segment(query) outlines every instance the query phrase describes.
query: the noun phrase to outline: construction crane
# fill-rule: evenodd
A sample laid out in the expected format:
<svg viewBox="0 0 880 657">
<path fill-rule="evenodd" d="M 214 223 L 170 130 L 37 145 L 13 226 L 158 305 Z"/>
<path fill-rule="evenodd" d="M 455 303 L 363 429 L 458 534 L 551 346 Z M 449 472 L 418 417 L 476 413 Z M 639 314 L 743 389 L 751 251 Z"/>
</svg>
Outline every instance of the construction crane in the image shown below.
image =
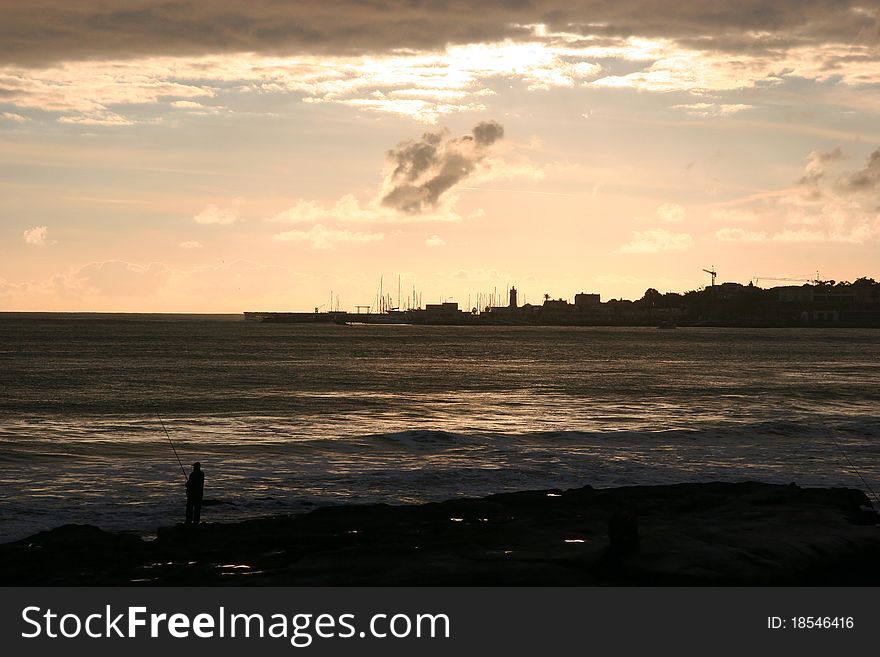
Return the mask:
<svg viewBox="0 0 880 657">
<path fill-rule="evenodd" d="M 714 289 L 715 284 L 715 280 L 717 275 L 717 273 L 714 268 L 714 264 L 711 269 L 703 269 L 703 271 L 711 275 L 711 285 Z"/>
</svg>

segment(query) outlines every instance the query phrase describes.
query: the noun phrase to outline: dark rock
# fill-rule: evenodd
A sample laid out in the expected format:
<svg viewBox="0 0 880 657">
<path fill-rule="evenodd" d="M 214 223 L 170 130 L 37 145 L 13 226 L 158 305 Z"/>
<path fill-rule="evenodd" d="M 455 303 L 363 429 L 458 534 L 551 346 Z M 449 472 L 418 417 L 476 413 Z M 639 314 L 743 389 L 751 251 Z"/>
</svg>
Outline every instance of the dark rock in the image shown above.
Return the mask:
<svg viewBox="0 0 880 657">
<path fill-rule="evenodd" d="M 639 532 L 638 517 L 635 512 L 630 509 L 617 509 L 611 518 L 608 525 L 609 548 L 610 554 L 616 557 L 622 557 L 637 554 L 639 550 Z"/>
<path fill-rule="evenodd" d="M 130 534 L 106 532 L 91 526 L 64 526 L 0 547 L 0 585 L 183 585 L 714 585 L 880 585 L 876 564 L 880 551 L 880 531 L 870 503 L 862 492 L 846 489 L 811 489 L 749 482 L 520 492 L 413 506 L 353 505 L 319 508 L 298 516 L 277 516 L 226 524 L 182 525 L 160 528 L 156 539 L 148 542 Z"/>
</svg>

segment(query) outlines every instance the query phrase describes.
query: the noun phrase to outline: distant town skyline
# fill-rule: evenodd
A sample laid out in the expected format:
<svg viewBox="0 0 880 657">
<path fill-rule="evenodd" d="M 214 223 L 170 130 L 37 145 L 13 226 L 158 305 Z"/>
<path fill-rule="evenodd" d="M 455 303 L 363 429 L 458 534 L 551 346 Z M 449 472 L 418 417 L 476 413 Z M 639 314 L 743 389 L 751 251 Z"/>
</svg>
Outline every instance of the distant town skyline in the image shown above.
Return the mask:
<svg viewBox="0 0 880 657">
<path fill-rule="evenodd" d="M 639 299 L 647 288 L 683 292 L 711 284 L 706 269 L 717 270 L 717 283 L 767 278 L 852 280 L 877 275 L 880 228 L 880 2 L 712 1 L 654 2 L 647 0 L 509 3 L 380 4 L 222 0 L 211 2 L 0 0 L 0 311 L 240 312 L 246 310 L 312 310 L 336 295 L 344 309 L 374 302 L 378 284 L 421 292 L 423 303 L 453 300 L 466 307 L 468 296 L 516 286 L 522 303 L 595 292 L 609 298 Z"/>
</svg>

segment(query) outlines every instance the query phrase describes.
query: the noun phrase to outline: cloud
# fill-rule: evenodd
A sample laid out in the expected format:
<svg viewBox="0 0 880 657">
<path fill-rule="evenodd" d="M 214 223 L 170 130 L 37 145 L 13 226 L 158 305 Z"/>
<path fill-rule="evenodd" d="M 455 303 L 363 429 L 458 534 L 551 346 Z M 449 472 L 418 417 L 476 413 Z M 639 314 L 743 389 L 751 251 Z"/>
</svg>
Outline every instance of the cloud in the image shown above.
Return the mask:
<svg viewBox="0 0 880 657">
<path fill-rule="evenodd" d="M 443 239 L 436 235 L 433 235 L 425 240 L 425 244 L 430 247 L 441 247 L 446 245 L 446 243 Z"/>
<path fill-rule="evenodd" d="M 674 233 L 665 229 L 655 229 L 644 231 L 634 231 L 632 240 L 626 244 L 622 245 L 619 250 L 620 253 L 655 253 L 665 251 L 677 251 L 689 249 L 693 244 L 693 239 L 689 234 L 679 233 Z"/>
<path fill-rule="evenodd" d="M 315 250 L 332 250 L 336 245 L 349 243 L 364 244 L 382 240 L 384 237 L 384 233 L 355 232 L 344 229 L 336 229 L 328 228 L 321 224 L 317 224 L 306 230 L 295 230 L 274 234 L 273 239 L 277 241 L 288 242 L 308 242 Z"/>
<path fill-rule="evenodd" d="M 880 147 L 871 153 L 868 158 L 865 166 L 861 169 L 848 175 L 842 182 L 844 188 L 852 191 L 861 192 L 877 191 L 880 190 Z"/>
<path fill-rule="evenodd" d="M 222 208 L 213 204 L 209 204 L 199 213 L 192 218 L 197 223 L 205 225 L 229 225 L 238 221 L 237 209 L 244 200 L 239 198 L 233 201 L 233 207 L 228 207 Z"/>
<path fill-rule="evenodd" d="M 663 203 L 658 207 L 656 212 L 658 217 L 663 221 L 669 223 L 676 223 L 681 222 L 686 218 L 687 214 L 686 209 L 680 205 L 672 203 Z"/>
<path fill-rule="evenodd" d="M 25 230 L 23 233 L 23 238 L 25 243 L 36 246 L 43 246 L 47 244 L 48 230 L 47 226 L 39 226 Z"/>
<path fill-rule="evenodd" d="M 880 148 L 869 154 L 863 167 L 855 171 L 840 171 L 840 162 L 847 158 L 839 146 L 828 151 L 813 150 L 807 157 L 803 175 L 789 188 L 771 191 L 745 198 L 713 212 L 713 218 L 728 222 L 760 224 L 758 228 L 749 230 L 733 227 L 723 227 L 715 232 L 715 238 L 721 241 L 752 242 L 826 242 L 859 243 L 880 239 L 880 215 L 876 212 L 880 201 Z"/>
<path fill-rule="evenodd" d="M 178 244 L 179 248 L 188 250 L 195 249 L 199 249 L 204 247 L 200 242 L 196 241 L 185 241 Z"/>
<path fill-rule="evenodd" d="M 752 0 L 727 7 L 721 0 L 690 0 L 669 13 L 650 0 L 572 3 L 555 0 L 528 2 L 489 1 L 476 12 L 464 2 L 420 3 L 403 7 L 374 3 L 277 3 L 271 0 L 216 0 L 208 4 L 185 0 L 160 6 L 145 0 L 114 0 L 58 4 L 61 0 L 37 0 L 14 8 L 0 3 L 0 88 L 4 101 L 16 107 L 66 113 L 63 123 L 113 127 L 136 122 L 124 114 L 124 106 L 167 103 L 166 107 L 215 114 L 224 108 L 182 105 L 221 93 L 298 94 L 304 102 L 340 104 L 362 111 L 399 115 L 432 125 L 448 113 L 485 111 L 497 81 L 521 82 L 531 91 L 587 86 L 687 92 L 704 97 L 698 102 L 675 105 L 695 117 L 726 116 L 751 108 L 748 104 L 705 101 L 706 93 L 761 88 L 799 79 L 853 86 L 880 84 L 880 54 L 876 46 L 878 25 L 875 11 L 864 10 L 865 2 L 843 0 L 832 9 L 821 2 Z M 63 26 L 53 23 L 65 15 Z"/>
<path fill-rule="evenodd" d="M 347 195 L 336 203 L 334 207 L 326 207 L 314 201 L 299 199 L 295 205 L 271 217 L 269 221 L 273 222 L 294 224 L 299 223 L 308 223 L 327 218 L 338 218 L 342 215 L 347 214 L 346 210 L 354 205 L 359 210 L 359 202 L 351 195 Z"/>
<path fill-rule="evenodd" d="M 80 116 L 64 116 L 59 118 L 58 122 L 63 124 L 96 126 L 127 126 L 134 125 L 134 121 L 113 112 L 100 111 Z"/>
<path fill-rule="evenodd" d="M 282 58 L 251 53 L 215 54 L 187 57 L 154 56 L 136 59 L 67 62 L 45 68 L 0 66 L 0 88 L 4 101 L 18 107 L 69 113 L 68 118 L 82 118 L 112 124 L 109 107 L 118 115 L 129 105 L 165 104 L 168 109 L 216 113 L 226 108 L 215 106 L 194 107 L 199 100 L 216 96 L 220 92 L 246 94 L 296 94 L 305 102 L 339 104 L 370 112 L 390 113 L 433 124 L 443 115 L 462 111 L 485 112 L 484 100 L 496 93 L 486 85 L 493 79 L 523 80 L 531 90 L 578 86 L 598 73 L 599 67 L 571 48 L 541 43 L 504 43 L 458 45 L 441 52 L 416 51 L 366 56 L 334 56 L 306 55 Z"/>
<path fill-rule="evenodd" d="M 725 104 L 702 102 L 698 103 L 673 105 L 672 108 L 677 109 L 683 109 L 689 115 L 703 118 L 725 116 L 753 108 L 753 106 L 748 104 Z"/>
<path fill-rule="evenodd" d="M 470 103 L 439 103 L 428 99 L 360 98 L 343 98 L 328 96 L 323 98 L 308 97 L 303 100 L 307 103 L 332 103 L 345 105 L 367 111 L 392 114 L 414 119 L 421 122 L 431 124 L 436 123 L 440 115 L 458 112 L 479 112 L 487 110 L 484 104 Z M 381 92 L 374 92 L 374 95 L 381 94 Z"/>
<path fill-rule="evenodd" d="M 795 46 L 775 52 L 744 51 L 731 60 L 730 53 L 710 50 L 695 50 L 674 41 L 655 42 L 648 66 L 623 75 L 606 75 L 590 83 L 594 87 L 625 88 L 656 92 L 684 91 L 699 95 L 776 86 L 790 80 L 806 80 L 856 86 L 880 83 L 880 55 L 874 45 L 863 43 L 819 43 L 808 46 Z M 701 109 L 711 114 L 721 113 L 722 104 Z M 729 109 L 736 111 L 748 108 L 731 105 Z"/>
<path fill-rule="evenodd" d="M 169 103 L 172 108 L 186 111 L 188 115 L 195 116 L 207 116 L 218 115 L 224 112 L 229 112 L 227 107 L 220 105 L 205 105 L 198 102 L 186 100 L 180 100 Z"/>
<path fill-rule="evenodd" d="M 799 184 L 806 185 L 815 185 L 819 180 L 825 176 L 827 163 L 843 159 L 844 156 L 841 148 L 837 146 L 832 151 L 826 152 L 815 150 L 810 153 L 807 159 L 807 164 L 805 170 L 805 175 L 799 180 Z"/>
<path fill-rule="evenodd" d="M 392 167 L 386 176 L 380 201 L 382 205 L 405 213 L 416 214 L 437 208 L 442 195 L 473 173 L 476 167 L 486 156 L 490 147 L 504 135 L 503 127 L 495 121 L 487 121 L 476 124 L 470 135 L 453 138 L 447 130 L 424 133 L 421 139 L 402 142 L 389 151 L 387 155 Z"/>
<path fill-rule="evenodd" d="M 842 0 L 836 3 L 796 0 L 745 0 L 733 4 L 724 0 L 681 0 L 672 12 L 664 3 L 651 0 L 590 0 L 574 3 L 564 0 L 536 0 L 532 1 L 484 0 L 477 11 L 467 0 L 451 0 L 441 3 L 365 3 L 357 0 L 278 2 L 274 0 L 180 0 L 170 3 L 147 0 L 34 0 L 0 3 L 0 61 L 33 66 L 63 60 L 140 56 L 160 53 L 189 56 L 211 53 L 257 52 L 269 55 L 310 53 L 346 55 L 408 49 L 442 49 L 445 45 L 529 38 L 533 32 L 532 26 L 543 23 L 547 32 L 561 31 L 581 36 L 607 39 L 620 36 L 678 39 L 693 49 L 712 49 L 730 54 L 775 53 L 793 46 L 832 42 L 868 41 L 877 34 L 876 0 Z"/>
<path fill-rule="evenodd" d="M 235 74 L 236 67 L 230 67 L 225 74 L 218 67 L 220 63 L 216 62 L 214 68 L 208 62 L 176 60 L 172 58 L 158 58 L 143 60 L 92 61 L 72 62 L 44 68 L 0 67 L 0 94 L 4 102 L 20 108 L 66 113 L 57 120 L 63 124 L 109 126 L 132 125 L 134 120 L 119 113 L 123 106 L 156 103 L 169 99 L 188 99 L 213 96 L 217 80 Z"/>
<path fill-rule="evenodd" d="M 346 223 L 398 224 L 420 222 L 457 222 L 463 219 L 453 208 L 458 200 L 453 188 L 473 174 L 479 181 L 526 176 L 536 179 L 544 176 L 542 172 L 529 164 L 518 161 L 510 165 L 503 157 L 490 158 L 491 149 L 504 135 L 503 127 L 495 121 L 485 121 L 477 124 L 468 135 L 453 138 L 447 129 L 424 133 L 420 139 L 403 141 L 388 151 L 383 181 L 375 197 L 363 203 L 350 193 L 329 206 L 313 200 L 300 199 L 292 206 L 270 217 L 269 223 L 308 224 L 320 221 L 334 221 Z M 482 210 L 475 210 L 468 218 L 482 217 Z"/>
<path fill-rule="evenodd" d="M 13 300 L 20 296 L 26 296 L 29 290 L 29 285 L 25 283 L 14 283 L 0 277 L 0 299 L 3 299 L 4 301 Z"/>
<path fill-rule="evenodd" d="M 0 119 L 21 123 L 25 122 L 30 121 L 30 118 L 16 113 L 8 112 L 0 113 Z"/>
</svg>

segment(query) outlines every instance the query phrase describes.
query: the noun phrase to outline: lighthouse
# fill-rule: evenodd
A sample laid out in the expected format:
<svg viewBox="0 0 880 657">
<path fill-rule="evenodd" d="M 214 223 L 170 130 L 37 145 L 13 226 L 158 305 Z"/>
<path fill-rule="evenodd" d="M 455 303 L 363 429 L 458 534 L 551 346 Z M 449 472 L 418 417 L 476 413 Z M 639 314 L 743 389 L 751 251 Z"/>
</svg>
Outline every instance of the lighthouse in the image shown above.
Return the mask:
<svg viewBox="0 0 880 657">
<path fill-rule="evenodd" d="M 509 293 L 509 308 L 517 308 L 517 291 L 515 287 L 511 287 Z"/>
</svg>

